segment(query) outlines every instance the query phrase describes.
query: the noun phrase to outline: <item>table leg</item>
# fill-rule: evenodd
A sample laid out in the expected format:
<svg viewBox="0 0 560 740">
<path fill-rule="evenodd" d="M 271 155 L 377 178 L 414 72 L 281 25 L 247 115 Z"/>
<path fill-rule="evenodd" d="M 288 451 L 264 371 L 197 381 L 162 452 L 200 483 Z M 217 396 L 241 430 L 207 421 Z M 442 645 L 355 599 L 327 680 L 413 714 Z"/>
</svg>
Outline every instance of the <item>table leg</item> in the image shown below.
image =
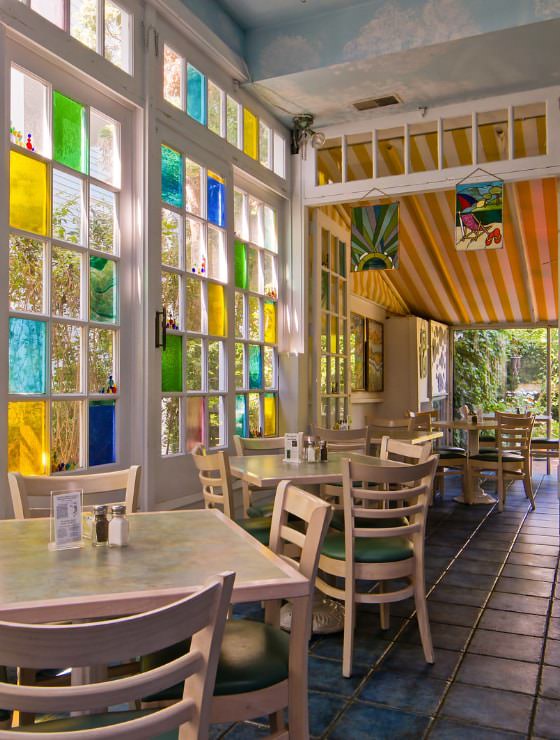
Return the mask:
<svg viewBox="0 0 560 740">
<path fill-rule="evenodd" d="M 301 740 L 309 740 L 308 695 L 308 646 L 310 635 L 310 613 L 309 602 L 310 596 L 292 599 L 292 622 L 290 640 L 289 665 L 289 705 L 288 709 L 289 725 L 289 736 Z"/>
<path fill-rule="evenodd" d="M 464 490 L 464 494 L 454 497 L 454 501 L 470 505 L 477 504 L 492 505 L 496 503 L 496 499 L 485 492 L 478 481 L 474 486 L 467 486 Z M 467 448 L 468 456 L 478 454 L 479 450 L 479 429 L 468 429 Z"/>
</svg>

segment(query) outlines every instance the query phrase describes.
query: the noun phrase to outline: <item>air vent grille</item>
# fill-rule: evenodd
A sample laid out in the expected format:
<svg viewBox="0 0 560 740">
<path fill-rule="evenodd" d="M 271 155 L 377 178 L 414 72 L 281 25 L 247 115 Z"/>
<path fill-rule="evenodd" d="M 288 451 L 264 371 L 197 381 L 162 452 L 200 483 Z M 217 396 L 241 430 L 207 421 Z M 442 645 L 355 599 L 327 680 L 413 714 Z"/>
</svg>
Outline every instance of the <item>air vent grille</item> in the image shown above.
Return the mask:
<svg viewBox="0 0 560 740">
<path fill-rule="evenodd" d="M 383 97 L 364 100 L 353 103 L 353 107 L 359 111 L 363 111 L 399 104 L 402 102 L 395 94 Z"/>
</svg>

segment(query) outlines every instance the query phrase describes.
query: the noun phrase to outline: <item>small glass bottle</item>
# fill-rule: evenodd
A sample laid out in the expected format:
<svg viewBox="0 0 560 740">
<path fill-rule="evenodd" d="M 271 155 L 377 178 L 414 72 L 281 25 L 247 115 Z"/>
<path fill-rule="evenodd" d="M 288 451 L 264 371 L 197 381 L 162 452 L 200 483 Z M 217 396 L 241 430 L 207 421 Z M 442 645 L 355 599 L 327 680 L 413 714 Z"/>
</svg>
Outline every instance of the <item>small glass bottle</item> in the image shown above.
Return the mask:
<svg viewBox="0 0 560 740">
<path fill-rule="evenodd" d="M 316 460 L 316 451 L 315 444 L 313 440 L 312 440 L 308 443 L 307 450 L 307 461 L 313 464 Z"/>
<path fill-rule="evenodd" d="M 107 516 L 107 505 L 96 505 L 94 508 L 94 520 L 92 530 L 92 545 L 98 547 L 104 547 L 108 546 L 108 538 L 109 522 Z"/>
<path fill-rule="evenodd" d="M 320 442 L 320 461 L 324 462 L 328 460 L 328 451 L 327 442 L 328 441 L 324 440 Z"/>
<path fill-rule="evenodd" d="M 128 545 L 129 537 L 129 522 L 126 516 L 126 509 L 125 505 L 120 504 L 112 506 L 112 518 L 109 524 L 108 532 L 109 546 L 112 547 L 124 547 Z"/>
</svg>

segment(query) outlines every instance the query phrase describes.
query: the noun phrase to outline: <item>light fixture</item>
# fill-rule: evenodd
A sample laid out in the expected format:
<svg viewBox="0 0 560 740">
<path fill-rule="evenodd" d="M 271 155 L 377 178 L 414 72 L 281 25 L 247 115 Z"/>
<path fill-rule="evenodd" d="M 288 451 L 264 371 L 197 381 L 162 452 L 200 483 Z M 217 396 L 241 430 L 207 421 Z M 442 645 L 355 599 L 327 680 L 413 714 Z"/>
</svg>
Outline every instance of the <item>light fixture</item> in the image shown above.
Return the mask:
<svg viewBox="0 0 560 740">
<path fill-rule="evenodd" d="M 313 148 L 320 148 L 325 144 L 326 138 L 322 132 L 316 132 L 312 127 L 314 117 L 310 112 L 293 117 L 293 126 L 291 136 L 291 154 L 298 154 L 302 148 L 304 157 L 305 157 L 305 150 L 308 140 Z"/>
</svg>

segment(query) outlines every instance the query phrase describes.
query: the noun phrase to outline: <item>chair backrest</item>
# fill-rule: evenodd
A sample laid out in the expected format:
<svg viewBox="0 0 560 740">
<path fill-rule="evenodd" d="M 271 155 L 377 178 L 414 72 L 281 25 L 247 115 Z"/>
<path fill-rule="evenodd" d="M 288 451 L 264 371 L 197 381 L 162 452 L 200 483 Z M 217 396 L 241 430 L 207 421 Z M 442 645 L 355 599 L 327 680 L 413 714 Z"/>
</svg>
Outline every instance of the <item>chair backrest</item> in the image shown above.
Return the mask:
<svg viewBox="0 0 560 740">
<path fill-rule="evenodd" d="M 234 503 L 231 477 L 228 454 L 224 450 L 208 454 L 202 444 L 193 449 L 192 459 L 197 469 L 202 488 L 205 508 L 221 507 L 225 516 L 234 519 Z"/>
<path fill-rule="evenodd" d="M 152 611 L 107 621 L 58 625 L 34 625 L 0 622 L 0 663 L 10 666 L 21 666 L 32 669 L 48 669 L 66 665 L 79 666 L 104 665 L 162 649 L 193 637 L 188 652 L 169 663 L 137 675 L 86 685 L 62 687 L 41 687 L 0 683 L 0 704 L 4 707 L 32 713 L 87 712 L 98 707 L 133 702 L 185 680 L 183 698 L 172 706 L 120 724 L 97 729 L 94 733 L 95 738 L 151 738 L 181 726 L 179 738 L 191 739 L 207 737 L 213 689 L 225 622 L 233 586 L 234 573 L 224 573 L 193 595 Z M 91 737 L 90 731 L 72 732 L 72 737 Z M 37 734 L 22 732 L 22 738 L 34 738 Z M 12 737 L 12 733 L 0 731 L 0 738 Z"/>
<path fill-rule="evenodd" d="M 531 416 L 530 412 L 524 412 L 520 413 L 510 412 L 496 411 L 495 416 L 496 420 L 500 421 L 500 419 L 524 419 Z"/>
<path fill-rule="evenodd" d="M 535 418 L 531 416 L 527 417 L 520 416 L 518 417 L 499 417 L 496 435 L 496 446 L 498 451 L 498 455 L 505 453 L 518 453 L 524 457 L 528 456 L 530 452 L 531 436 Z"/>
<path fill-rule="evenodd" d="M 82 489 L 84 493 L 84 505 L 92 505 L 96 503 L 106 502 L 108 493 L 125 490 L 124 501 L 127 513 L 137 512 L 141 473 L 141 466 L 135 465 L 127 469 L 113 472 L 78 475 L 42 476 L 25 476 L 19 473 L 8 473 L 8 479 L 15 519 L 25 519 L 50 515 L 50 503 L 45 505 L 45 500 L 52 491 L 70 491 Z M 31 498 L 43 499 L 43 506 L 31 506 Z"/>
<path fill-rule="evenodd" d="M 369 428 L 367 427 L 345 430 L 333 430 L 313 425 L 312 428 L 312 435 L 328 442 L 329 449 L 335 452 L 358 452 L 363 454 L 367 454 L 369 447 Z"/>
<path fill-rule="evenodd" d="M 250 438 L 242 437 L 238 435 L 234 435 L 233 439 L 235 451 L 238 456 L 265 454 L 284 454 L 284 437 L 268 437 Z"/>
<path fill-rule="evenodd" d="M 346 562 L 353 562 L 354 542 L 355 537 L 381 538 L 406 537 L 412 541 L 417 553 L 423 552 L 426 517 L 438 460 L 437 455 L 431 455 L 425 462 L 414 465 L 406 465 L 395 467 L 386 467 L 359 462 L 354 462 L 348 459 L 342 461 L 343 500 L 344 508 Z M 407 523 L 398 526 L 394 526 L 394 518 L 406 517 Z M 363 526 L 363 519 L 371 519 L 377 526 L 369 527 Z M 355 526 L 355 517 L 360 517 L 360 527 Z M 388 524 L 393 526 L 383 526 L 383 520 L 393 520 Z M 363 482 L 361 487 L 353 486 L 356 481 Z M 379 486 L 377 490 L 370 489 L 372 484 Z M 391 502 L 396 502 L 396 508 L 391 508 Z"/>
<path fill-rule="evenodd" d="M 392 439 L 388 436 L 383 436 L 381 441 L 379 455 L 380 459 L 417 463 L 425 462 L 431 454 L 431 443 L 418 444 L 416 445 L 408 442 Z"/>
<path fill-rule="evenodd" d="M 428 411 L 424 412 L 419 412 L 409 411 L 409 430 L 418 431 L 432 431 L 432 423 L 433 419 L 432 412 Z"/>
<path fill-rule="evenodd" d="M 408 430 L 409 426 L 409 418 L 396 418 L 392 419 L 388 418 L 377 418 L 376 416 L 370 424 L 370 429 L 389 429 Z"/>
</svg>

